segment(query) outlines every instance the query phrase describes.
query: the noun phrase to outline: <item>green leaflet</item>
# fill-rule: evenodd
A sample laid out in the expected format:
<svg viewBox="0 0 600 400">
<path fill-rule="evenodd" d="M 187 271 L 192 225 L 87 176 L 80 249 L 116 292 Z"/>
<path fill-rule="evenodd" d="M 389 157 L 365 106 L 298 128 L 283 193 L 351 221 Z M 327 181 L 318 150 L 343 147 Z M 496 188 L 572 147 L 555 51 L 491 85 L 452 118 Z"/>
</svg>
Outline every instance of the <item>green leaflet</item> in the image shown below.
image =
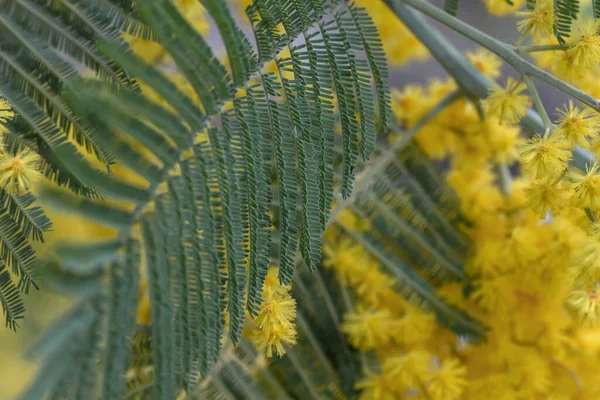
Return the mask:
<svg viewBox="0 0 600 400">
<path fill-rule="evenodd" d="M 227 288 L 230 331 L 229 336 L 235 344 L 239 340 L 245 319 L 244 311 L 246 279 L 246 269 L 243 251 L 243 236 L 240 199 L 236 195 L 238 188 L 238 179 L 234 169 L 234 162 L 230 145 L 227 139 L 231 137 L 230 121 L 225 116 L 222 121 L 225 135 L 217 136 L 219 133 L 215 130 L 208 130 L 213 153 L 215 157 L 221 194 L 221 204 L 226 266 L 228 282 Z"/>
<path fill-rule="evenodd" d="M 165 228 L 163 215 L 159 215 L 159 221 L 147 218 L 142 221 L 142 228 L 146 252 L 148 272 L 148 285 L 151 304 L 153 348 L 155 375 L 160 384 L 154 386 L 153 394 L 157 398 L 175 398 L 175 376 L 174 372 L 175 338 L 173 327 L 173 309 L 170 301 L 169 272 L 165 267 L 167 243 L 163 235 Z"/>
<path fill-rule="evenodd" d="M 23 313 L 26 311 L 18 289 L 11 280 L 10 272 L 6 270 L 6 266 L 3 261 L 0 265 L 0 300 L 6 320 L 5 325 L 13 330 L 17 329 L 19 320 L 24 318 Z"/>
<path fill-rule="evenodd" d="M 109 268 L 110 272 L 108 322 L 103 364 L 102 399 L 117 399 L 125 392 L 125 377 L 130 358 L 131 345 L 129 339 L 134 334 L 139 291 L 139 265 L 140 251 L 138 242 L 131 240 L 125 248 L 125 259 L 110 264 Z"/>
<path fill-rule="evenodd" d="M 207 113 L 214 113 L 217 109 L 217 101 L 231 94 L 231 89 L 225 69 L 212 53 L 211 49 L 204 40 L 183 18 L 169 1 L 165 0 L 142 2 L 141 7 L 142 16 L 146 22 L 152 26 L 157 36 L 164 44 L 166 49 L 171 55 L 194 89 L 204 108 Z"/>
<path fill-rule="evenodd" d="M 52 223 L 46 215 L 41 207 L 33 205 L 36 199 L 34 195 L 30 193 L 19 195 L 6 193 L 5 191 L 0 191 L 0 203 L 5 210 L 10 214 L 17 225 L 21 227 L 22 235 L 35 241 L 39 241 L 44 242 L 43 233 L 51 229 Z"/>
<path fill-rule="evenodd" d="M 572 21 L 577 18 L 580 6 L 579 4 L 579 0 L 554 0 L 554 12 L 555 16 L 554 27 L 554 33 L 559 43 L 564 44 L 570 36 Z"/>
<path fill-rule="evenodd" d="M 199 255 L 200 261 L 195 270 L 196 278 L 202 290 L 199 290 L 201 311 L 199 323 L 200 329 L 196 346 L 200 349 L 199 360 L 199 370 L 202 376 L 207 376 L 210 367 L 218 358 L 221 347 L 221 333 L 224 323 L 225 301 L 221 283 L 224 259 L 223 248 L 223 234 L 219 222 L 217 209 L 220 205 L 218 191 L 214 190 L 218 187 L 218 172 L 214 161 L 210 156 L 210 149 L 205 145 L 200 144 L 194 148 L 194 158 L 190 160 L 192 168 L 196 167 L 196 173 L 185 175 L 188 180 L 187 188 L 194 199 L 196 206 L 193 210 L 192 226 L 201 239 L 194 242 L 194 253 Z"/>
<path fill-rule="evenodd" d="M 202 5 L 206 8 L 209 13 L 214 20 L 220 33 L 225 45 L 232 70 L 232 75 L 234 84 L 239 87 L 243 86 L 248 80 L 256 67 L 256 61 L 253 49 L 243 32 L 238 28 L 225 0 L 201 0 Z"/>
<path fill-rule="evenodd" d="M 244 201 L 248 202 L 249 224 L 249 273 L 247 306 L 250 313 L 255 317 L 262 301 L 261 291 L 263 283 L 267 273 L 269 262 L 271 238 L 268 229 L 272 223 L 267 213 L 271 200 L 270 174 L 271 169 L 270 139 L 265 133 L 268 129 L 268 118 L 266 114 L 267 99 L 264 92 L 254 86 L 247 89 L 247 95 L 244 102 L 239 100 L 235 102 L 236 116 L 240 123 L 245 159 L 245 169 L 247 176 L 248 198 Z"/>
</svg>

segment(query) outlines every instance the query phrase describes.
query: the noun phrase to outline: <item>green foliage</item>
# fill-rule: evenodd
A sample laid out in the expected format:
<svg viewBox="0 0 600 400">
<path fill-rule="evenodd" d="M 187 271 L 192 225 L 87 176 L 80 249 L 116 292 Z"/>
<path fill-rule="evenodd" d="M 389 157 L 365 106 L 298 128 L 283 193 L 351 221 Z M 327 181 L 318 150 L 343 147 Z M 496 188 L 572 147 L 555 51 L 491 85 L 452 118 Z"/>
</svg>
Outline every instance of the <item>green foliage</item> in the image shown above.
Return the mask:
<svg viewBox="0 0 600 400">
<path fill-rule="evenodd" d="M 50 3 L 34 0 L 0 0 L 0 92 L 13 106 L 17 116 L 8 128 L 12 148 L 29 147 L 42 155 L 45 175 L 71 192 L 50 186 L 42 192 L 47 203 L 120 230 L 115 241 L 83 245 L 65 244 L 42 267 L 49 286 L 81 297 L 80 305 L 44 337 L 43 349 L 31 350 L 45 360 L 37 380 L 22 397 L 90 398 L 100 387 L 104 398 L 117 398 L 152 381 L 150 392 L 155 398 L 174 398 L 183 390 L 192 392 L 218 361 L 225 327 L 233 344 L 240 342 L 247 311 L 255 315 L 261 302 L 261 290 L 273 252 L 280 257 L 280 280 L 287 284 L 294 280 L 298 249 L 310 270 L 320 263 L 321 237 L 328 222 L 336 186 L 345 198 L 351 194 L 357 160 L 367 161 L 375 148 L 376 132 L 387 130 L 391 118 L 387 63 L 374 23 L 363 9 L 340 1 L 256 0 L 247 10 L 256 44 L 256 50 L 236 23 L 224 0 L 203 0 L 226 46 L 230 69 L 217 59 L 204 37 L 198 34 L 167 0 L 60 0 Z M 1 256 L 22 279 L 18 286 L 24 293 L 33 282 L 34 253 L 27 240 L 41 240 L 50 223 L 28 194 L 25 198 L 7 197 L 0 236 Z M 167 51 L 200 100 L 198 104 L 175 87 L 162 73 L 130 52 L 120 36 L 123 31 L 157 40 Z M 152 373 L 144 372 L 128 383 L 122 378 L 131 364 L 140 362 L 132 339 L 136 330 L 135 311 L 140 270 L 146 270 L 152 318 L 150 332 Z M 24 311 L 8 274 L 3 272 L 0 293 L 9 325 L 14 327 Z M 128 166 L 146 180 L 145 184 L 130 184 L 110 173 L 113 162 Z M 334 125 L 339 114 L 342 130 L 341 177 L 337 180 Z M 85 82 L 65 54 L 89 68 L 101 80 Z M 168 108 L 146 97 L 135 82 L 142 82 L 167 101 Z M 242 372 L 230 366 L 222 370 L 222 380 L 231 380 Z M 95 168 L 82 152 L 88 152 L 103 164 L 105 171 Z M 101 357 L 104 366 L 100 377 L 92 365 Z M 274 63 L 277 73 L 263 71 L 267 63 Z M 279 51 L 287 47 L 291 56 L 282 58 Z M 50 367 L 59 359 L 62 368 Z M 233 97 L 242 88 L 245 95 Z"/>
<path fill-rule="evenodd" d="M 567 43 L 565 39 L 570 37 L 572 21 L 577 18 L 580 6 L 579 0 L 554 0 L 554 10 L 555 16 L 554 33 L 559 43 L 563 44 Z"/>
</svg>

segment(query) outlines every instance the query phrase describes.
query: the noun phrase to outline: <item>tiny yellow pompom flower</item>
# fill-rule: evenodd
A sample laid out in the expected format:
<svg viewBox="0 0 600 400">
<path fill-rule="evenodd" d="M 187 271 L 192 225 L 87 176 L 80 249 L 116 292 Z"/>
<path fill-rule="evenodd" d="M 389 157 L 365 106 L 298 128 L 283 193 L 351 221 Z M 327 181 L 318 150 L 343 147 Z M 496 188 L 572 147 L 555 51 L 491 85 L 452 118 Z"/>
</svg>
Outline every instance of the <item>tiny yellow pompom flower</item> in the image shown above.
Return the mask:
<svg viewBox="0 0 600 400">
<path fill-rule="evenodd" d="M 289 293 L 290 287 L 286 286 L 280 284 L 277 278 L 278 269 L 270 269 L 263 286 L 263 302 L 261 303 L 258 315 L 253 321 L 254 328 L 250 337 L 251 341 L 260 349 L 266 351 L 267 357 L 271 357 L 275 351 L 280 357 L 286 353 L 285 346 L 295 344 L 297 335 L 294 323 L 296 316 L 296 303 Z"/>
<path fill-rule="evenodd" d="M 405 354 L 388 357 L 384 362 L 382 367 L 384 372 L 394 377 L 396 381 L 405 387 L 412 388 L 419 387 L 426 380 L 428 371 L 431 365 L 432 356 L 427 351 L 415 349 Z"/>
<path fill-rule="evenodd" d="M 19 152 L 15 155 L 7 154 L 0 155 L 0 187 L 10 193 L 21 194 L 30 189 L 32 186 L 41 176 L 39 171 L 41 167 L 41 157 L 30 149 L 26 149 Z"/>
<path fill-rule="evenodd" d="M 533 8 L 523 11 L 516 12 L 516 16 L 518 17 L 517 28 L 523 35 L 530 35 L 535 38 L 553 35 L 554 25 L 554 7 L 552 1 L 543 0 L 539 0 L 534 3 Z"/>
<path fill-rule="evenodd" d="M 596 162 L 592 166 L 588 166 L 585 173 L 579 170 L 573 170 L 569 172 L 569 176 L 573 183 L 573 188 L 581 201 L 583 207 L 589 207 L 594 211 L 600 209 L 600 167 Z"/>
<path fill-rule="evenodd" d="M 572 66 L 587 69 L 595 68 L 600 62 L 600 36 L 598 32 L 600 27 L 600 21 L 588 20 L 584 20 L 575 26 L 575 27 L 572 37 L 575 41 L 570 44 L 568 51 L 571 57 Z"/>
<path fill-rule="evenodd" d="M 286 354 L 286 345 L 294 345 L 296 342 L 297 334 L 294 326 L 290 324 L 275 324 L 270 326 L 268 330 L 255 330 L 251 337 L 252 342 L 261 350 L 266 351 L 266 356 L 270 358 L 275 353 L 280 357 Z"/>
<path fill-rule="evenodd" d="M 491 79 L 495 79 L 499 77 L 501 73 L 500 70 L 502 66 L 502 62 L 500 58 L 493 53 L 487 50 L 482 48 L 478 48 L 477 50 L 467 52 L 466 55 L 469 60 L 473 65 L 476 68 L 482 73 Z"/>
<path fill-rule="evenodd" d="M 451 359 L 444 360 L 439 368 L 431 373 L 430 382 L 427 388 L 430 395 L 433 400 L 448 400 L 459 399 L 467 386 L 466 375 L 466 367 L 462 365 L 458 359 L 454 358 L 449 358 Z"/>
<path fill-rule="evenodd" d="M 575 290 L 570 293 L 567 298 L 567 304 L 570 310 L 581 319 L 585 323 L 592 326 L 596 325 L 600 319 L 600 295 L 595 289 L 590 291 L 582 290 Z"/>
<path fill-rule="evenodd" d="M 546 179 L 542 179 L 538 180 L 533 180 L 525 190 L 527 198 L 527 204 L 534 212 L 544 218 L 548 210 L 555 212 L 561 208 L 566 200 L 565 195 L 564 186 L 558 184 L 555 181 Z"/>
<path fill-rule="evenodd" d="M 559 117 L 558 125 L 554 134 L 564 137 L 573 146 L 576 144 L 582 147 L 589 147 L 589 139 L 595 137 L 600 127 L 600 118 L 596 112 L 588 108 L 580 109 L 574 105 L 572 101 L 569 101 L 568 105 L 561 109 L 557 109 Z"/>
<path fill-rule="evenodd" d="M 505 121 L 509 123 L 518 123 L 525 114 L 531 105 L 531 101 L 527 95 L 520 93 L 527 89 L 525 82 L 515 81 L 512 77 L 508 77 L 505 89 L 494 83 L 494 88 L 490 89 L 488 97 L 484 101 L 485 108 L 488 116 L 492 117 L 496 117 L 501 121 Z"/>
<path fill-rule="evenodd" d="M 360 309 L 355 312 L 351 313 L 345 315 L 341 330 L 348 336 L 348 340 L 354 347 L 363 351 L 367 351 L 384 346 L 390 343 L 392 332 L 392 326 L 390 322 L 392 318 L 391 314 L 385 309 L 370 311 Z"/>
<path fill-rule="evenodd" d="M 5 124 L 14 117 L 14 113 L 10 105 L 6 100 L 1 97 L 0 98 L 0 133 L 6 133 L 7 131 Z"/>
<path fill-rule="evenodd" d="M 355 384 L 354 388 L 361 391 L 359 398 L 359 400 L 393 400 L 397 399 L 399 394 L 398 385 L 391 376 L 384 374 L 377 374 L 367 371 L 364 377 Z"/>
<path fill-rule="evenodd" d="M 546 138 L 536 135 L 525 144 L 519 147 L 520 161 L 525 171 L 532 175 L 533 179 L 553 179 L 563 174 L 566 168 L 567 163 L 571 157 L 571 152 L 568 147 L 568 144 L 563 140 L 555 135 Z"/>
</svg>

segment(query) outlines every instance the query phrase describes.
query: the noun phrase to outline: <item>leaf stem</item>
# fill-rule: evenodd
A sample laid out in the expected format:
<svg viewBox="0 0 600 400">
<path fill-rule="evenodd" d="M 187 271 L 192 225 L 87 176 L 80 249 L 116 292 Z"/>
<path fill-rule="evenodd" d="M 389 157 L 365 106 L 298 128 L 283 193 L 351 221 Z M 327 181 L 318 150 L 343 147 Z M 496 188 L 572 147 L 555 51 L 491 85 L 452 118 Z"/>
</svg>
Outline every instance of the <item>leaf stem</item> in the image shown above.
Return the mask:
<svg viewBox="0 0 600 400">
<path fill-rule="evenodd" d="M 546 45 L 534 45 L 518 46 L 514 46 L 515 52 L 520 53 L 528 53 L 545 51 L 564 50 L 568 49 L 568 45 L 558 44 L 550 44 Z"/>
<path fill-rule="evenodd" d="M 553 125 L 549 117 L 538 92 L 534 83 L 530 76 L 524 74 L 523 79 L 526 84 L 531 96 L 532 96 L 535 107 L 540 115 L 544 128 L 544 138 L 547 138 L 549 134 L 553 127 Z"/>
<path fill-rule="evenodd" d="M 578 100 L 592 108 L 600 112 L 600 101 L 594 97 L 565 82 L 551 74 L 539 68 L 519 55 L 512 46 L 500 41 L 452 16 L 435 6 L 423 0 L 384 0 L 393 11 L 397 12 L 397 8 L 403 4 L 408 5 L 435 20 L 468 38 L 494 53 L 511 65 L 522 75 L 529 75 L 549 84 L 568 95 Z"/>
<path fill-rule="evenodd" d="M 467 95 L 477 98 L 483 98 L 487 96 L 488 90 L 491 86 L 491 82 L 466 59 L 435 27 L 431 26 L 419 12 L 398 0 L 384 0 L 389 7 L 396 15 L 415 35 L 429 50 L 434 58 L 445 68 Z M 539 114 L 533 110 L 529 110 L 521 121 L 521 125 L 529 131 L 538 132 L 543 131 L 543 124 Z M 593 155 L 586 149 L 576 146 L 573 152 L 573 159 L 577 167 L 585 172 L 585 166 L 595 162 Z"/>
</svg>

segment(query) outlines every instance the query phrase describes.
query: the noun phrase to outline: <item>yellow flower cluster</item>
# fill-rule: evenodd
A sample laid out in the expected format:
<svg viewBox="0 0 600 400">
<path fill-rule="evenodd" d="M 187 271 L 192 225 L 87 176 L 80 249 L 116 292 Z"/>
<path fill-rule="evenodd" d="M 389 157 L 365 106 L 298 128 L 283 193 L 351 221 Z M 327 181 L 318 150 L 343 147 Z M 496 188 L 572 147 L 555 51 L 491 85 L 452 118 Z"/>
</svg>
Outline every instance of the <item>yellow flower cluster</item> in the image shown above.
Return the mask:
<svg viewBox="0 0 600 400">
<path fill-rule="evenodd" d="M 536 135 L 527 141 L 520 139 L 520 130 L 516 125 L 531 105 L 522 82 L 509 78 L 504 88 L 496 85 L 484 103 L 485 118 L 481 120 L 476 107 L 469 99 L 459 99 L 416 133 L 415 141 L 430 158 L 448 160 L 447 180 L 460 199 L 462 213 L 470 222 L 464 230 L 473 242 L 464 270 L 473 282 L 469 291 L 456 282 L 443 283 L 438 292 L 447 302 L 467 311 L 489 329 L 483 342 L 472 343 L 460 339 L 435 323 L 433 317 L 401 299 L 394 289 L 394 279 L 382 273 L 368 251 L 349 239 L 334 240 L 335 235 L 327 234 L 326 265 L 335 268 L 343 283 L 352 288 L 359 298 L 359 305 L 343 319 L 342 329 L 351 345 L 362 351 L 377 354 L 380 369 L 366 370 L 364 377 L 357 385 L 363 399 L 427 398 L 436 400 L 525 399 L 600 399 L 600 386 L 596 385 L 595 367 L 600 361 L 600 231 L 596 223 L 600 205 L 600 165 L 592 164 L 583 172 L 569 166 L 575 145 L 596 150 L 600 125 L 597 113 L 570 102 L 557 111 L 555 124 L 543 135 Z M 452 82 L 435 80 L 424 86 L 409 85 L 393 94 L 393 109 L 399 121 L 410 128 L 446 95 L 457 88 Z M 491 78 L 498 78 L 501 64 L 493 56 L 480 52 L 478 57 L 470 57 L 471 63 Z M 517 160 L 523 174 L 502 187 L 499 164 L 515 165 Z M 365 222 L 344 216 L 344 229 L 362 230 Z M 538 24 L 520 28 L 531 35 L 545 33 Z"/>
<path fill-rule="evenodd" d="M 262 294 L 263 298 L 258 315 L 252 322 L 253 327 L 248 330 L 245 334 L 260 350 L 265 351 L 267 357 L 272 357 L 274 351 L 279 356 L 286 354 L 286 347 L 295 344 L 297 335 L 295 326 L 296 310 L 296 303 L 290 293 L 291 286 L 285 286 L 280 284 L 278 278 L 278 268 L 270 269 L 265 281 Z"/>
<path fill-rule="evenodd" d="M 367 370 L 364 378 L 357 383 L 356 389 L 361 390 L 361 399 L 370 400 L 402 398 L 407 392 L 424 390 L 433 399 L 459 399 L 466 386 L 466 370 L 462 363 L 447 350 L 449 346 L 443 345 L 444 350 L 439 352 L 440 336 L 449 337 L 448 333 L 435 323 L 434 316 L 407 302 L 393 287 L 395 279 L 380 271 L 377 262 L 359 245 L 346 238 L 334 241 L 333 237 L 340 237 L 337 228 L 331 228 L 327 235 L 331 238 L 325 248 L 325 266 L 334 269 L 344 284 L 354 290 L 359 300 L 355 310 L 345 315 L 341 330 L 346 334 L 351 345 L 362 351 L 374 352 L 381 365 L 381 371 Z M 361 229 L 360 224 L 347 223 L 353 219 L 346 215 L 344 226 L 349 229 Z"/>
<path fill-rule="evenodd" d="M 581 12 L 573 22 L 572 31 L 564 46 L 560 49 L 536 52 L 532 54 L 539 66 L 547 69 L 559 78 L 570 82 L 597 97 L 600 95 L 600 87 L 595 79 L 600 71 L 600 36 L 599 32 L 600 24 Z M 554 27 L 555 21 L 554 4 L 553 0 L 537 0 L 531 8 L 517 13 L 517 27 L 522 35 L 520 42 L 528 36 L 533 45 L 558 45 L 558 41 L 554 35 Z"/>
</svg>

